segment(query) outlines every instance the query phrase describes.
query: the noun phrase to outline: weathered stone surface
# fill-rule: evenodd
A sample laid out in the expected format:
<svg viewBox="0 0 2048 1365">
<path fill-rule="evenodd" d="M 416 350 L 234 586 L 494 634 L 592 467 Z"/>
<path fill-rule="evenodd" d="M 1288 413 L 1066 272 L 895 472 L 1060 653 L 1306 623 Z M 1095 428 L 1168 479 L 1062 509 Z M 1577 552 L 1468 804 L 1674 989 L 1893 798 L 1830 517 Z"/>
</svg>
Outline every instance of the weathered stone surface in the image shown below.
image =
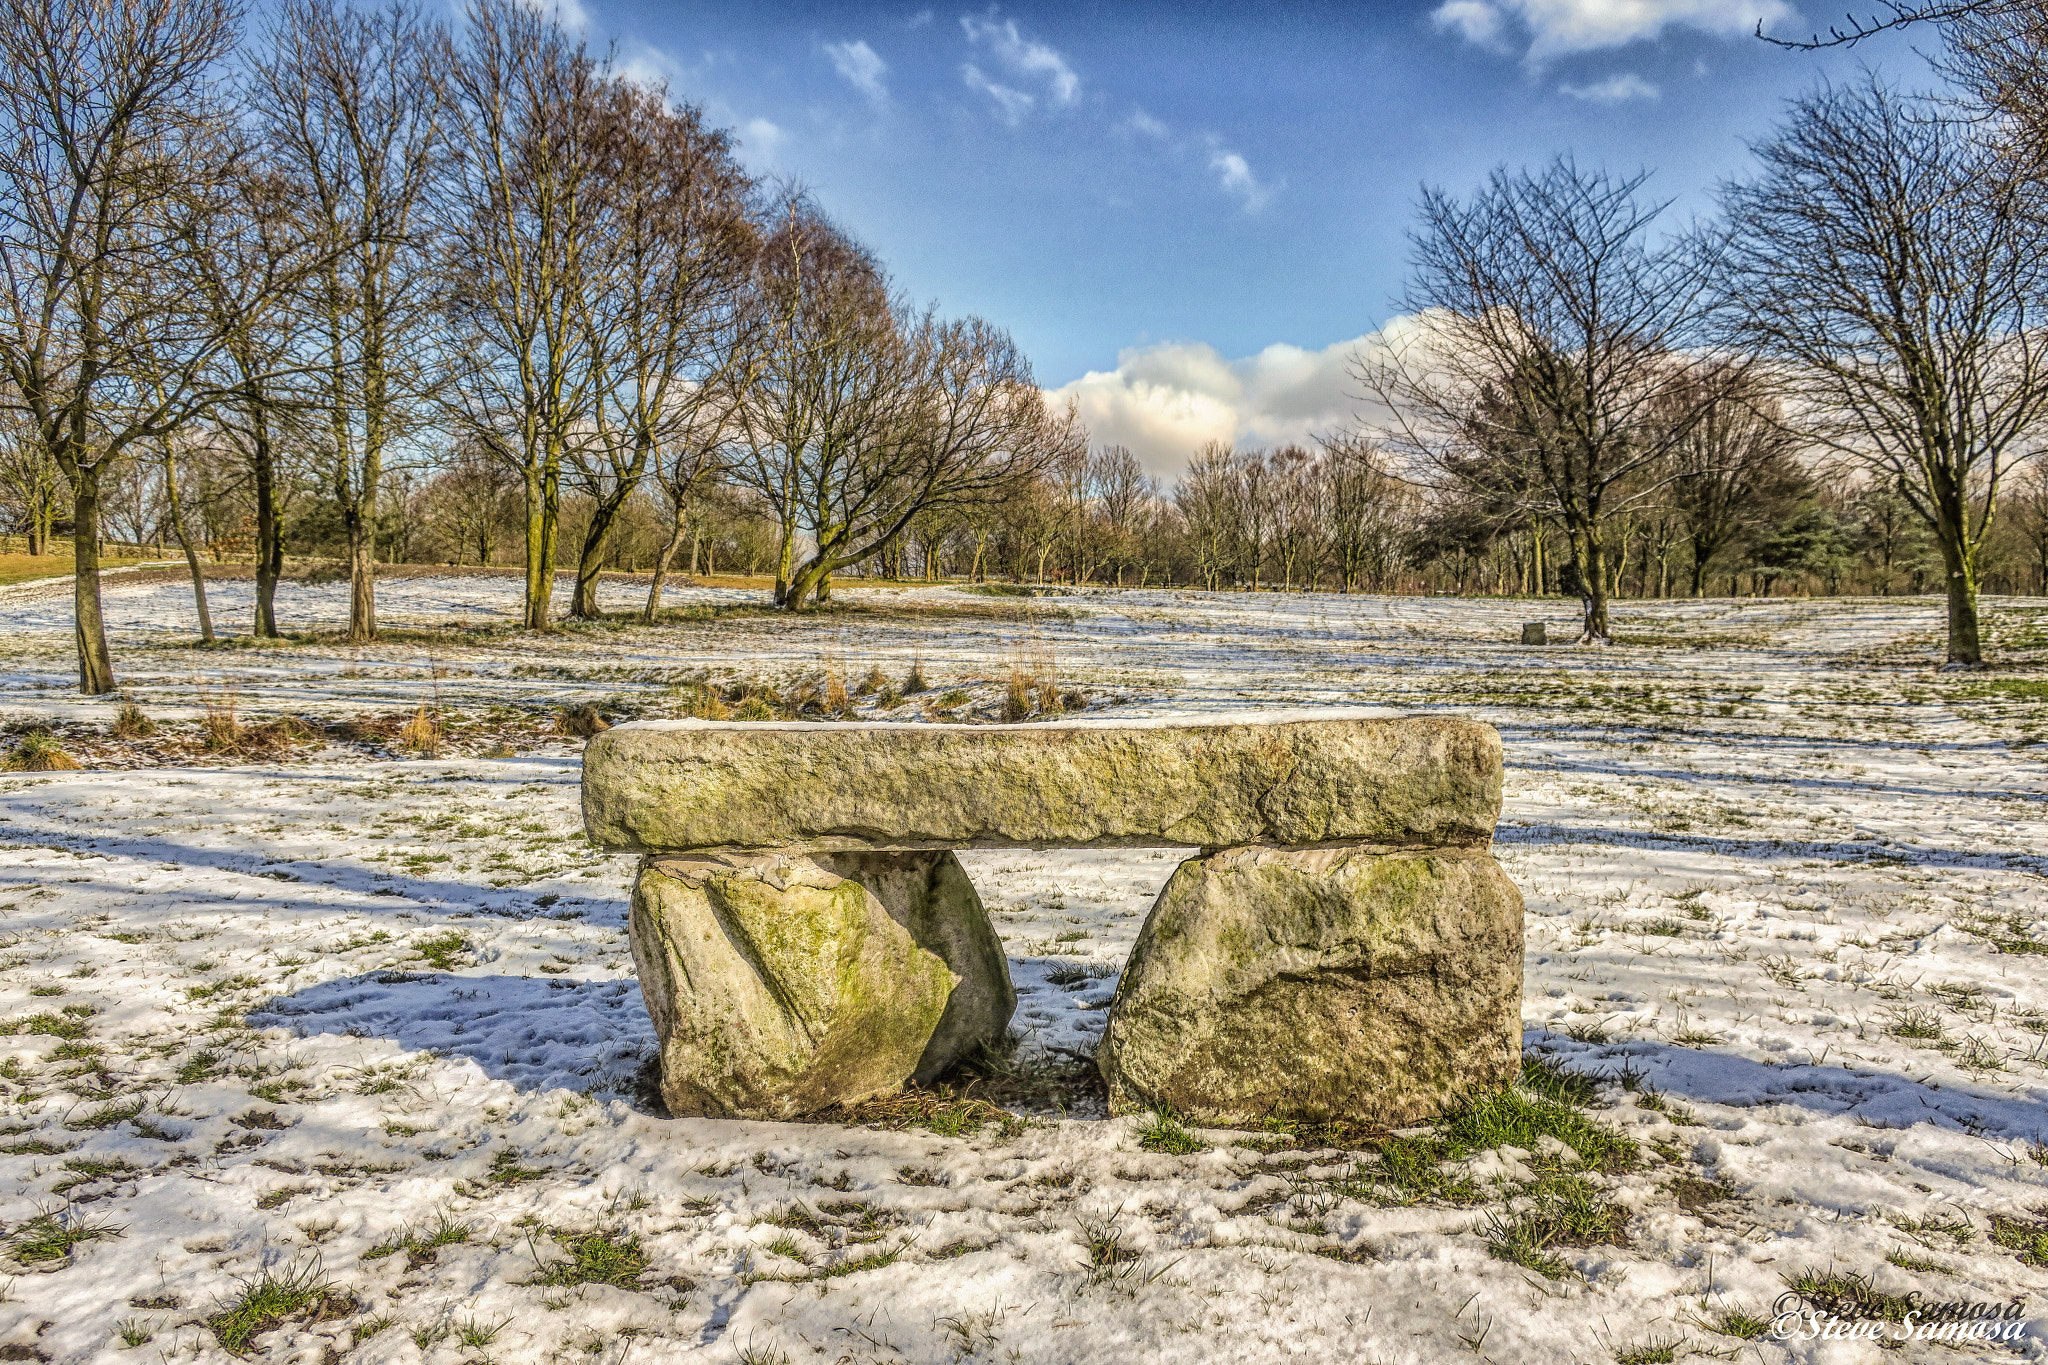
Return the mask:
<svg viewBox="0 0 2048 1365">
<path fill-rule="evenodd" d="M 821 869 L 863 884 L 919 946 L 938 956 L 958 979 L 911 1079 L 927 1083 L 981 1044 L 1002 1039 L 1017 1004 L 1004 949 L 964 868 L 952 852 L 818 853 L 811 858 Z"/>
<path fill-rule="evenodd" d="M 672 1114 L 785 1119 L 894 1090 L 916 1070 L 945 1011 L 955 978 L 939 955 L 921 948 L 873 892 L 800 856 L 653 858 L 642 867 L 632 902 L 630 934 L 638 975 L 662 1050 L 662 1094 Z"/>
<path fill-rule="evenodd" d="M 1491 726 L 1447 715 L 1397 718 L 1323 712 L 1310 719 L 1255 715 L 1172 723 L 1081 721 L 1011 726 L 848 723 L 641 722 L 617 727 L 591 740 L 584 757 L 583 808 L 589 837 L 605 847 L 646 851 L 765 849 L 824 851 L 1006 847 L 1309 845 L 1345 842 L 1435 846 L 1484 844 L 1491 837 L 1501 800 L 1501 745 Z"/>
<path fill-rule="evenodd" d="M 1272 1116 L 1402 1127 L 1438 1115 L 1465 1093 L 1511 1081 L 1520 1060 L 1523 905 L 1518 892 L 1485 849 L 1408 850 L 1231 848 L 1184 862 L 1161 892 L 1135 946 L 1109 1015 L 1098 1057 L 1114 1113 L 1161 1105 L 1202 1120 L 1241 1126 Z"/>
</svg>

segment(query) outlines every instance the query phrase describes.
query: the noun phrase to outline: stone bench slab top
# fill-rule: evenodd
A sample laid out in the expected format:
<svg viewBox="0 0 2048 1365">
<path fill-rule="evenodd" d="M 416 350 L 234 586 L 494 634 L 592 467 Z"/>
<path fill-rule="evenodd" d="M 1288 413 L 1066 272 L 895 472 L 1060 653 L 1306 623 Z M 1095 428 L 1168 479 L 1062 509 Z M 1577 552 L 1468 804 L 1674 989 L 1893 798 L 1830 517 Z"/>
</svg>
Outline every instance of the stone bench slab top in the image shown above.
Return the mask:
<svg viewBox="0 0 2048 1365">
<path fill-rule="evenodd" d="M 917 723 L 648 721 L 622 724 L 591 739 L 584 756 L 582 799 L 587 834 L 607 849 L 652 852 L 782 849 L 811 852 L 916 849 L 1371 844 L 1406 846 L 1476 846 L 1489 842 L 1502 804 L 1502 747 L 1493 727 L 1460 716 L 1393 716 L 1381 710 L 1291 710 L 1171 718 L 974 726 Z"/>
</svg>

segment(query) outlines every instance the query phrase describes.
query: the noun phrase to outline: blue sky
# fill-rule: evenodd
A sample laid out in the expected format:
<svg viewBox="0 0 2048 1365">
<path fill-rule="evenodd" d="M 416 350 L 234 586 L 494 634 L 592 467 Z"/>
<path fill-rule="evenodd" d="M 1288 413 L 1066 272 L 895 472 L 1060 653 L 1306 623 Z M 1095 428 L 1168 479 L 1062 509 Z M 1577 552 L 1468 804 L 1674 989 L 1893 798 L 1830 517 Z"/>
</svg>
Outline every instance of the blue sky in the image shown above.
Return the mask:
<svg viewBox="0 0 2048 1365">
<path fill-rule="evenodd" d="M 1927 79 L 1908 42 L 1894 37 L 1847 54 L 1788 53 L 1750 36 L 1760 18 L 1776 33 L 1802 34 L 1832 12 L 1783 0 L 1438 0 L 1434 3 L 1248 5 L 877 6 L 637 0 L 579 0 L 589 37 L 738 132 L 750 168 L 803 181 L 841 223 L 878 250 L 909 297 L 1008 326 L 1032 358 L 1041 384 L 1079 402 L 1101 439 L 1125 440 L 1168 477 L 1201 438 L 1270 443 L 1327 428 L 1349 405 L 1343 356 L 1388 318 L 1405 269 L 1406 231 L 1421 182 L 1468 191 L 1494 166 L 1540 163 L 1560 151 L 1618 170 L 1649 167 L 1677 217 L 1710 211 L 1712 184 L 1745 168 L 1745 143 L 1766 131 L 1788 96 L 1868 63 L 1909 83 Z"/>
</svg>

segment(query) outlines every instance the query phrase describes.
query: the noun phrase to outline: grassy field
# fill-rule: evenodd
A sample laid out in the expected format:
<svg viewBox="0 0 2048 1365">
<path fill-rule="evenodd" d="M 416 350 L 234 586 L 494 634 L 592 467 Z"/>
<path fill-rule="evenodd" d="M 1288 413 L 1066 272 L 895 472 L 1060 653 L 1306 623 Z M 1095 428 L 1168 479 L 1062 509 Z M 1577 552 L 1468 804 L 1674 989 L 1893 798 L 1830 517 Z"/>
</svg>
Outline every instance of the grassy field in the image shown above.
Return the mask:
<svg viewBox="0 0 2048 1365">
<path fill-rule="evenodd" d="M 0 553 L 0 586 L 39 579 L 68 575 L 73 572 L 73 557 L 69 554 L 30 555 L 17 553 Z M 164 562 L 159 560 L 134 558 L 106 557 L 101 560 L 102 568 L 113 568 L 136 564 Z"/>
</svg>

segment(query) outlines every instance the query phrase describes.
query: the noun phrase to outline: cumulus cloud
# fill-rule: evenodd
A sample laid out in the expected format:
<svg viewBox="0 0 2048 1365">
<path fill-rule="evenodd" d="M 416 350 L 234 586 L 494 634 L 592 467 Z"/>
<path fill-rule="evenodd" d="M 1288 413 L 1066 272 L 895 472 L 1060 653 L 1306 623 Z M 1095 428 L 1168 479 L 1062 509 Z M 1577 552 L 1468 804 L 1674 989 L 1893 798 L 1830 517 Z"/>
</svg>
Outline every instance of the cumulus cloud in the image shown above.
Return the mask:
<svg viewBox="0 0 2048 1365">
<path fill-rule="evenodd" d="M 878 104 L 887 100 L 888 92 L 883 80 L 888 68 L 884 60 L 862 39 L 847 43 L 825 44 L 823 50 L 832 62 L 837 73 L 857 90 Z"/>
<path fill-rule="evenodd" d="M 1564 84 L 1559 87 L 1560 93 L 1572 98 L 1599 104 L 1613 104 L 1635 99 L 1656 100 L 1662 94 L 1657 86 L 1631 73 L 1614 75 L 1605 80 L 1586 85 Z"/>
<path fill-rule="evenodd" d="M 1258 182 L 1245 158 L 1240 154 L 1219 147 L 1212 151 L 1209 167 L 1217 176 L 1220 187 L 1227 193 L 1238 199 L 1247 212 L 1256 212 L 1270 200 L 1274 187 Z"/>
<path fill-rule="evenodd" d="M 1250 356 L 1231 360 L 1205 343 L 1170 343 L 1121 351 L 1114 371 L 1093 371 L 1048 393 L 1057 404 L 1072 401 L 1097 442 L 1130 446 L 1149 470 L 1169 482 L 1178 478 L 1192 453 L 1209 440 L 1240 446 L 1272 446 L 1309 441 L 1349 425 L 1359 407 L 1349 369 L 1354 357 L 1376 340 L 1370 335 L 1315 350 L 1279 343 Z"/>
<path fill-rule="evenodd" d="M 1023 36 L 1014 20 L 997 21 L 993 7 L 983 16 L 965 15 L 960 22 L 970 45 L 987 50 L 998 67 L 1012 79 L 1037 83 L 1043 88 L 1044 97 L 1054 106 L 1071 106 L 1079 100 L 1080 78 L 1061 53 L 1046 44 Z M 964 70 L 973 73 L 968 85 L 992 96 L 1011 121 L 1022 116 L 1015 101 L 1021 97 L 1027 110 L 1038 97 L 992 81 L 971 64 Z M 1012 99 L 995 95 L 1000 90 Z"/>
<path fill-rule="evenodd" d="M 1455 31 L 1471 42 L 1491 46 L 1501 44 L 1511 23 L 1528 41 L 1527 58 L 1538 63 L 1560 55 L 1617 47 L 1660 36 L 1668 27 L 1681 27 L 1715 35 L 1733 36 L 1751 32 L 1760 22 L 1767 27 L 1794 14 L 1786 0 L 1446 0 L 1431 15 L 1438 28 Z"/>
</svg>

